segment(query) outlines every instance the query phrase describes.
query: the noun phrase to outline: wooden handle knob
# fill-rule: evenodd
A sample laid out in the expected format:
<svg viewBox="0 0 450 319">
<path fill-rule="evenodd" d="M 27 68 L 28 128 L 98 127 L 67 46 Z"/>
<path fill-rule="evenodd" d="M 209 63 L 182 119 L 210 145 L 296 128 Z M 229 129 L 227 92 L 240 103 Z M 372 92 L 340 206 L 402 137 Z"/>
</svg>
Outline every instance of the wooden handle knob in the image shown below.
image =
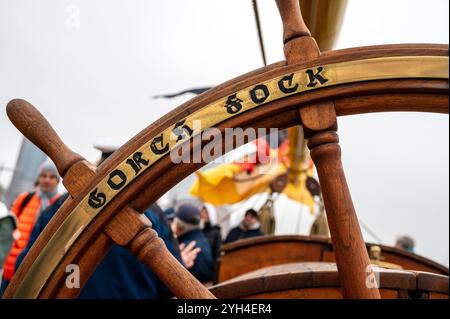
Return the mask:
<svg viewBox="0 0 450 319">
<path fill-rule="evenodd" d="M 61 176 L 64 177 L 68 169 L 74 164 L 84 159 L 82 156 L 72 151 L 65 145 L 49 123 L 35 107 L 26 101 L 21 99 L 14 99 L 8 103 L 6 108 L 8 117 L 17 129 L 26 137 L 50 157 L 55 164 Z"/>
<path fill-rule="evenodd" d="M 283 25 L 283 40 L 285 44 L 291 40 L 298 37 L 307 36 L 312 36 L 304 21 L 302 17 L 299 0 L 276 0 L 277 5 L 282 19 Z"/>
</svg>

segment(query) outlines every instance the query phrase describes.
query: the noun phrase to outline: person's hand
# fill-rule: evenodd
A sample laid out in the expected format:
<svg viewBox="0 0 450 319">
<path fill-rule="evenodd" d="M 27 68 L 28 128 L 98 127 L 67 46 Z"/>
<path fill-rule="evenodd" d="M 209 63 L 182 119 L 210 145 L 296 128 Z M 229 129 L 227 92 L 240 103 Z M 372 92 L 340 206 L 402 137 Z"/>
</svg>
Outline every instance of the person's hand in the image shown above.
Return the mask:
<svg viewBox="0 0 450 319">
<path fill-rule="evenodd" d="M 197 249 L 195 246 L 196 242 L 192 240 L 187 246 L 183 243 L 179 245 L 179 246 L 181 253 L 182 260 L 187 269 L 189 269 L 193 267 L 197 256 L 201 249 L 197 247 Z"/>
</svg>

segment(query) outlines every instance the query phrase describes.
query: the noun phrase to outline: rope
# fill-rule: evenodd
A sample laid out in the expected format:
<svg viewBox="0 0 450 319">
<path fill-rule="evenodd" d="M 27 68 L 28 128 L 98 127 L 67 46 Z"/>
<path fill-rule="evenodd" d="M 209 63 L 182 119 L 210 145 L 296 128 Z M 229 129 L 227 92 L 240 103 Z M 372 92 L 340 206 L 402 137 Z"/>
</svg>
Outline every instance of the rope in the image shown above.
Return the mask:
<svg viewBox="0 0 450 319">
<path fill-rule="evenodd" d="M 257 0 L 252 0 L 254 14 L 257 28 L 259 40 L 260 48 L 264 66 L 267 66 L 267 63 L 265 50 L 262 32 L 261 24 L 260 20 L 258 7 L 257 2 Z"/>
<path fill-rule="evenodd" d="M 379 243 L 382 244 L 383 242 L 383 240 L 378 236 L 369 228 L 367 224 L 366 224 L 360 219 L 359 218 L 359 222 L 363 229 L 374 239 Z"/>
</svg>

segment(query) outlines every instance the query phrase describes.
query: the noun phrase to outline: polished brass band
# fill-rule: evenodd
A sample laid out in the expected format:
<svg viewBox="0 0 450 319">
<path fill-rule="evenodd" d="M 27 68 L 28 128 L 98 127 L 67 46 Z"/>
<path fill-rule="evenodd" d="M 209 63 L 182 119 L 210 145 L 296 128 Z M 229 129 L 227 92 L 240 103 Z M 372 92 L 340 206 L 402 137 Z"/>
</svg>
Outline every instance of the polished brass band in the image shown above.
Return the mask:
<svg viewBox="0 0 450 319">
<path fill-rule="evenodd" d="M 427 78 L 448 79 L 448 57 L 426 56 L 406 56 L 402 57 L 389 57 L 368 59 L 324 65 L 300 70 L 259 83 L 213 102 L 184 119 L 183 124 L 192 129 L 192 134 L 185 134 L 184 138 L 178 141 L 174 138 L 173 127 L 168 128 L 133 152 L 129 154 L 129 159 L 138 152 L 142 153 L 142 157 L 149 161 L 145 168 L 137 173 L 126 161 L 122 162 L 103 179 L 95 188 L 90 190 L 53 235 L 30 268 L 24 279 L 15 292 L 14 298 L 36 298 L 69 249 L 87 226 L 113 198 L 146 169 L 177 146 L 206 129 L 244 112 L 294 94 L 336 85 L 364 81 L 412 78 Z M 110 176 L 114 171 L 120 171 L 126 178 L 126 182 L 118 189 L 112 189 L 108 183 Z M 89 201 L 93 192 L 104 194 L 105 200 L 101 207 L 97 208 L 90 206 Z M 157 143 L 163 150 L 166 145 L 169 149 L 159 154 L 154 153 L 150 146 L 158 136 L 162 143 Z M 240 101 L 241 109 L 225 107 L 230 99 Z M 193 120 L 201 120 L 201 128 L 196 128 L 193 124 Z M 284 93 L 280 88 L 280 82 L 284 89 Z M 250 92 L 254 92 L 253 99 Z M 269 92 L 268 96 L 263 92 Z"/>
</svg>

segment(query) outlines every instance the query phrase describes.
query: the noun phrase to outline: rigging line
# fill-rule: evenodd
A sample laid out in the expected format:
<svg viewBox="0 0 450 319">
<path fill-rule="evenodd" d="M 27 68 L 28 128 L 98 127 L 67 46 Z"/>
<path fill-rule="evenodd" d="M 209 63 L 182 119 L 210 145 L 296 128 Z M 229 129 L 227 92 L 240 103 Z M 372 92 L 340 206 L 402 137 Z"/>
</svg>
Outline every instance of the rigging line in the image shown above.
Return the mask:
<svg viewBox="0 0 450 319">
<path fill-rule="evenodd" d="M 265 66 L 267 66 L 267 63 L 265 49 L 264 44 L 262 31 L 261 24 L 257 2 L 257 0 L 252 0 L 253 8 L 258 34 L 259 41 L 260 47 L 261 52 L 264 65 Z"/>
<path fill-rule="evenodd" d="M 252 196 L 234 204 L 226 204 L 230 206 L 234 206 L 236 207 L 231 208 L 219 219 L 218 224 L 220 224 L 224 222 L 229 218 L 231 214 L 240 210 L 246 205 L 250 203 L 252 203 L 251 207 L 252 206 L 255 206 L 260 200 L 264 196 L 267 194 L 263 192 L 259 193 L 257 193 Z"/>
<path fill-rule="evenodd" d="M 359 222 L 361 225 L 367 232 L 371 237 L 378 241 L 379 244 L 383 244 L 383 240 L 372 231 L 368 225 L 367 225 L 360 219 L 359 218 Z"/>
</svg>

